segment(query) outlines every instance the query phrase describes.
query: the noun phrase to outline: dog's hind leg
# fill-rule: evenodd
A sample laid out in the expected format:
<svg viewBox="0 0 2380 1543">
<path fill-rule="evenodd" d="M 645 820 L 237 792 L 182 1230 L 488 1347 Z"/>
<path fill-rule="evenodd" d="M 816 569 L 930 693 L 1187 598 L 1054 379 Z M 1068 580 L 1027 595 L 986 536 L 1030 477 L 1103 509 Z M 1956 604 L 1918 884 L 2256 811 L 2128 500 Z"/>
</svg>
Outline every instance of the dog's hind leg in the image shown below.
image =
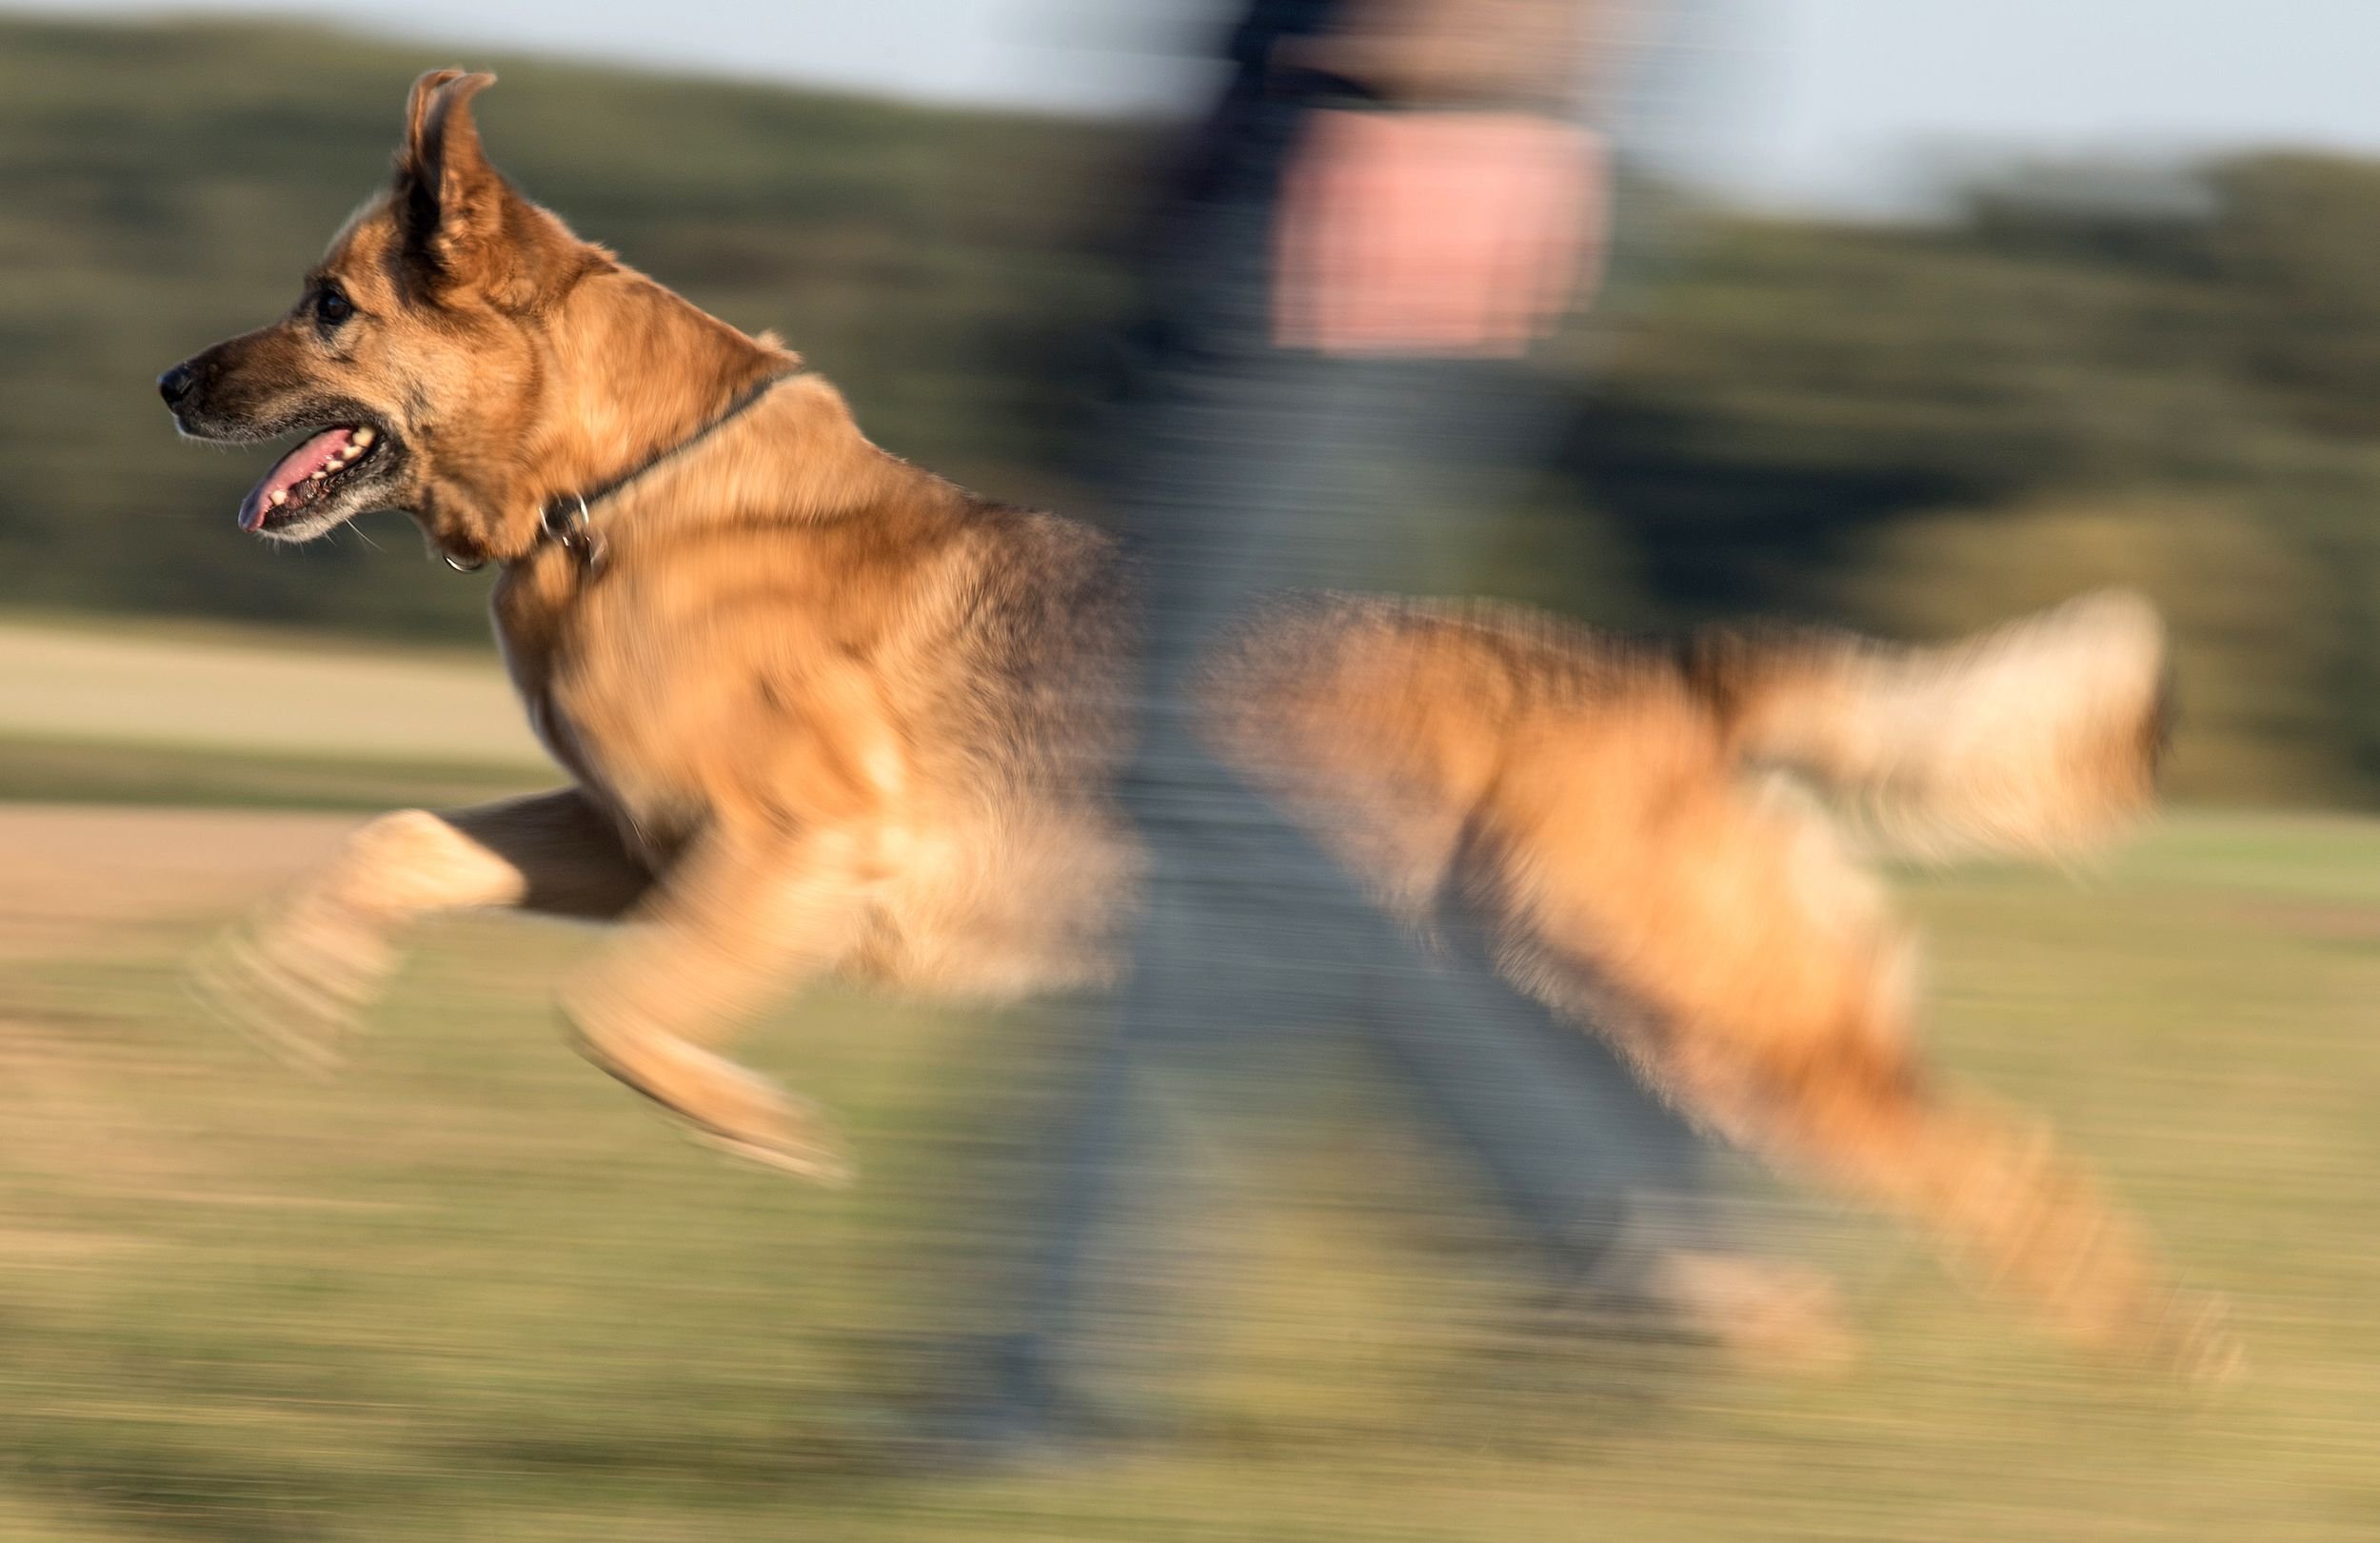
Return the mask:
<svg viewBox="0 0 2380 1543">
<path fill-rule="evenodd" d="M 1932 1084 L 1912 1047 L 1911 939 L 1824 819 L 1785 788 L 1681 787 L 1670 803 L 1617 810 L 1548 795 L 1505 890 L 1512 964 L 1548 1000 L 1597 1021 L 1588 998 L 1599 982 L 1644 1010 L 1641 1030 L 1624 1038 L 1652 1078 L 1687 1112 L 1778 1165 L 1802 1170 L 1932 1228 L 1949 1252 L 2076 1337 L 2202 1373 L 2221 1373 L 2233 1355 L 2207 1302 L 2173 1289 L 2138 1229 L 2109 1206 L 2088 1177 L 2053 1157 L 2047 1137 Z"/>
<path fill-rule="evenodd" d="M 1986 1284 L 2032 1300 L 2073 1337 L 2167 1366 L 2193 1379 L 2221 1380 L 2235 1369 L 2239 1354 L 2224 1327 L 2217 1300 L 2171 1284 L 2143 1231 L 2109 1204 L 2088 1174 L 2058 1157 L 2046 1127 L 1995 1112 L 1978 1098 L 1928 1089 L 1914 1066 L 1850 1043 L 1819 1049 L 1785 1084 L 1774 1087 L 1762 1122 L 1771 1154 L 1830 1174 L 1838 1183 L 1933 1227 L 1954 1262 L 1972 1270 Z"/>
<path fill-rule="evenodd" d="M 395 968 L 397 936 L 407 924 L 434 913 L 473 907 L 511 907 L 595 920 L 617 917 L 650 886 L 651 876 L 622 845 L 610 823 L 575 789 L 566 789 L 440 814 L 409 809 L 376 818 L 350 836 L 331 861 L 260 915 L 220 938 L 197 962 L 194 983 L 204 1003 L 288 1060 L 317 1071 L 336 1064 L 340 1042 Z"/>
<path fill-rule="evenodd" d="M 741 830 L 715 826 L 639 907 L 623 935 L 564 989 L 563 1012 L 579 1047 L 598 1066 L 684 1121 L 696 1137 L 733 1154 L 823 1182 L 840 1182 L 848 1173 L 822 1119 L 773 1083 L 717 1054 L 717 1050 L 760 1004 L 837 964 L 861 941 L 867 916 L 858 864 L 847 844 L 833 831 Z"/>
</svg>

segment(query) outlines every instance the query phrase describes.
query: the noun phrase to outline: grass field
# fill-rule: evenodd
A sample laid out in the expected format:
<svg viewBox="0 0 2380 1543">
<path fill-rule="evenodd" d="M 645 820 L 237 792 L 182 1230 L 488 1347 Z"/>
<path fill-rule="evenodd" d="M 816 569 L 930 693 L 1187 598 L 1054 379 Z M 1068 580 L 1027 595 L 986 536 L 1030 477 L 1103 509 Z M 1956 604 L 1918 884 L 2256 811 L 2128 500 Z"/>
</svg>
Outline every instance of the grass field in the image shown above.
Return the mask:
<svg viewBox="0 0 2380 1543">
<path fill-rule="evenodd" d="M 492 645 L 474 650 L 377 647 L 292 630 L 18 614 L 0 614 L 0 800 L 375 810 L 408 801 L 450 805 L 551 784 L 551 769 L 525 724 Z"/>
<path fill-rule="evenodd" d="M 2370 1232 L 2380 1192 L 2380 823 L 2192 815 L 2088 882 L 1993 872 L 1921 885 L 1914 901 L 1935 927 L 1934 1039 L 1943 1059 L 1998 1093 L 2051 1111 L 2198 1280 L 2230 1293 L 2255 1362 L 2249 1381 L 2210 1404 L 2078 1359 L 1955 1288 L 1905 1238 L 1823 1203 L 1786 1202 L 1774 1241 L 1836 1272 L 1867 1344 L 1857 1367 L 1829 1381 L 1764 1377 L 1686 1350 L 1531 1336 L 1481 1212 L 1398 1119 L 1366 1118 L 1360 1068 L 1325 1063 L 1306 1120 L 1209 1161 L 1215 1200 L 1194 1234 L 1209 1259 L 1171 1439 L 1094 1470 L 933 1482 L 887 1470 L 896 1414 L 924 1394 L 942 1335 L 979 1329 L 1002 1217 L 1003 1134 L 1033 1116 L 1050 1029 L 1033 1016 L 939 1013 L 837 997 L 780 1013 L 751 1056 L 836 1108 L 863 1165 L 856 1189 L 820 1195 L 692 1150 L 558 1044 L 545 1003 L 551 977 L 586 940 L 564 928 L 486 920 L 435 927 L 345 1079 L 304 1083 L 196 1023 L 179 997 L 178 961 L 210 925 L 336 838 L 337 817 L 22 807 L 0 810 L 0 1070 L 13 1097 L 0 1130 L 0 1537 L 14 1539 L 898 1540 L 2178 1539 L 2365 1539 L 2380 1533 L 2380 1251 Z"/>
<path fill-rule="evenodd" d="M 963 1481 L 902 1476 L 900 1432 L 942 1382 L 954 1340 L 989 1330 L 1018 1144 L 1051 1079 L 1054 1018 L 935 1012 L 839 996 L 783 1009 L 751 1058 L 830 1104 L 855 1141 L 863 1182 L 826 1195 L 727 1165 L 686 1145 L 559 1045 L 545 1002 L 585 935 L 512 920 L 434 926 L 345 1079 L 301 1082 L 196 1021 L 182 999 L 180 961 L 208 932 L 336 841 L 358 810 L 481 797 L 542 781 L 489 657 L 377 652 L 274 634 L 0 623 L 0 798 L 72 801 L 0 805 L 0 1540 L 1477 1540 L 2364 1538 L 2380 1534 L 2380 1251 L 2368 1233 L 2380 1195 L 2380 822 L 2190 814 L 2084 880 L 1990 870 L 1918 884 L 1912 900 L 1934 926 L 1933 1036 L 1943 1060 L 2000 1095 L 2051 1112 L 2198 1281 L 2229 1293 L 2254 1359 L 2250 1381 L 2211 1404 L 2079 1359 L 1947 1281 L 1922 1248 L 1874 1222 L 1742 1174 L 1775 1247 L 1833 1271 L 1866 1343 L 1857 1367 L 1827 1381 L 1759 1375 L 1704 1353 L 1555 1331 L 1508 1270 L 1496 1222 L 1355 1061 L 1309 1047 L 1281 1060 L 1299 1119 L 1196 1146 L 1207 1199 L 1181 1233 L 1199 1265 L 1170 1296 L 1174 1372 L 1141 1389 L 1180 1412 L 1169 1438 L 1097 1469 Z"/>
</svg>

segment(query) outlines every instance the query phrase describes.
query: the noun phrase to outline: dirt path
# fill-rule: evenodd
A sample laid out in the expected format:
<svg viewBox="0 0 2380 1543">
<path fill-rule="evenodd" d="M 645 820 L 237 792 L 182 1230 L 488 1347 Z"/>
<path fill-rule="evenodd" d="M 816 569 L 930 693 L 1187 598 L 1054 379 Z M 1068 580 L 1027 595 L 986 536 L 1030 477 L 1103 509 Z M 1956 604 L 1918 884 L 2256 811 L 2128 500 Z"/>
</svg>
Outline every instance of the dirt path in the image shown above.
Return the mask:
<svg viewBox="0 0 2380 1543">
<path fill-rule="evenodd" d="M 79 950 L 128 925 L 236 912 L 326 855 L 358 821 L 355 817 L 39 804 L 0 804 L 0 956 L 20 958 Z"/>
</svg>

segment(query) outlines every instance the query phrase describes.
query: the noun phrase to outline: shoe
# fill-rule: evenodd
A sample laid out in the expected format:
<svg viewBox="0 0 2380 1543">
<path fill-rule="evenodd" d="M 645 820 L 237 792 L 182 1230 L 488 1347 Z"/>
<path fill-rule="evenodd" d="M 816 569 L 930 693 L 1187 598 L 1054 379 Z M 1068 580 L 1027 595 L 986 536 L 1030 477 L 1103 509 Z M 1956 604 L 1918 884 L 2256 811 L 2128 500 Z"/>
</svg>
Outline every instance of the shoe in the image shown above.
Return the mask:
<svg viewBox="0 0 2380 1543">
<path fill-rule="evenodd" d="M 949 1359 L 959 1362 L 974 1361 L 985 1369 L 984 1387 L 904 1420 L 900 1434 L 888 1441 L 887 1465 L 905 1474 L 959 1478 L 1081 1470 L 1114 1459 L 1129 1443 L 1124 1423 L 1102 1415 L 1064 1391 L 1044 1347 L 1036 1336 L 1021 1335 L 998 1337 L 987 1346 L 961 1346 Z"/>
<path fill-rule="evenodd" d="M 1736 1253 L 1669 1249 L 1648 1260 L 1641 1288 L 1652 1303 L 1688 1335 L 1717 1346 L 1749 1368 L 1762 1373 L 1807 1375 L 1838 1374 L 1854 1360 L 1858 1342 L 1844 1321 L 1835 1285 L 1821 1271 L 1798 1263 Z"/>
</svg>

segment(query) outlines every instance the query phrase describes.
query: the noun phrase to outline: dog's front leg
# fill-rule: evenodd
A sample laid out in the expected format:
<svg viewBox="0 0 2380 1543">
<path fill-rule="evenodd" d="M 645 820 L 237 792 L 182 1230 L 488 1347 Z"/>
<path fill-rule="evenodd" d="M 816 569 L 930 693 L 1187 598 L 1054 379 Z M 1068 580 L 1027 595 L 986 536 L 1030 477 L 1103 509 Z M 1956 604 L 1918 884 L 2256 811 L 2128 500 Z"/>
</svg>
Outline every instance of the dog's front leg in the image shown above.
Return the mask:
<svg viewBox="0 0 2380 1543">
<path fill-rule="evenodd" d="M 616 918 L 651 885 L 650 874 L 623 848 L 609 821 L 573 788 L 441 814 L 410 809 L 379 817 L 353 833 L 329 862 L 257 917 L 220 938 L 199 960 L 195 981 L 203 1002 L 279 1055 L 304 1067 L 324 1071 L 336 1063 L 344 1038 L 393 971 L 396 937 L 407 924 L 433 913 L 473 907 L 515 907 L 591 919 Z"/>
<path fill-rule="evenodd" d="M 848 1172 L 823 1121 L 783 1089 L 715 1052 L 762 1002 L 832 967 L 859 941 L 867 915 L 853 844 L 834 831 L 740 830 L 721 826 L 705 836 L 646 900 L 624 935 L 564 990 L 562 1009 L 579 1048 L 598 1066 L 684 1121 L 697 1138 L 736 1155 L 823 1182 L 841 1182 Z"/>
</svg>

